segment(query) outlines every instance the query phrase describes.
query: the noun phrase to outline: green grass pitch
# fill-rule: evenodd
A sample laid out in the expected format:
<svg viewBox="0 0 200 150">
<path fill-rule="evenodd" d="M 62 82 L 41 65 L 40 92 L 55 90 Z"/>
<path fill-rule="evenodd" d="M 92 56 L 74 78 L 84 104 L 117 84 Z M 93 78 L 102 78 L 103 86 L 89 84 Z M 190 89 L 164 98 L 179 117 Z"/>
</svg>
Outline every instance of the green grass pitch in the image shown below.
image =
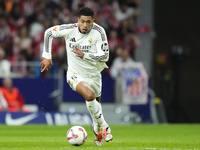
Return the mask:
<svg viewBox="0 0 200 150">
<path fill-rule="evenodd" d="M 111 125 L 112 132 L 114 137 L 113 141 L 109 142 L 104 142 L 103 146 L 97 147 L 94 143 L 93 138 L 93 134 L 89 126 L 83 126 L 86 130 L 88 134 L 87 141 L 82 146 L 76 147 L 69 144 L 66 138 L 66 131 L 72 126 L 56 126 L 38 125 L 34 125 L 12 126 L 0 125 L 0 150 L 50 150 L 83 149 L 94 150 L 98 149 L 107 150 L 132 150 L 170 150 L 200 150 L 200 125 L 196 124 L 169 124 L 163 125 L 141 124 L 136 125 Z"/>
</svg>

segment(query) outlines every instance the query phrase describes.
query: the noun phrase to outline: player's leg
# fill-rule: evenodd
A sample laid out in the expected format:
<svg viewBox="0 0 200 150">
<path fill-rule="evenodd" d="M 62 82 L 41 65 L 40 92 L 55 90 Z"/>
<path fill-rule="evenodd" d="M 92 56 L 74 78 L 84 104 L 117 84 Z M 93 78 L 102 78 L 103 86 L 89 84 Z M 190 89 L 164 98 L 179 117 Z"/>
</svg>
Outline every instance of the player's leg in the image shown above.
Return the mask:
<svg viewBox="0 0 200 150">
<path fill-rule="evenodd" d="M 102 116 L 101 106 L 99 102 L 98 103 L 95 96 L 95 92 L 94 91 L 87 82 L 83 81 L 82 81 L 78 83 L 76 87 L 76 91 L 80 94 L 85 98 L 87 107 L 95 121 L 103 128 L 107 127 L 108 125 L 105 121 L 103 115 Z"/>
<path fill-rule="evenodd" d="M 106 142 L 107 141 L 108 142 L 112 140 L 113 138 L 112 134 L 111 133 L 111 129 L 108 125 L 107 127 L 104 127 L 103 130 L 103 136 Z M 96 98 L 96 99 L 100 104 L 101 105 L 100 100 L 101 100 L 101 96 L 97 97 Z M 102 116 L 103 118 L 102 106 L 101 106 L 101 110 Z"/>
<path fill-rule="evenodd" d="M 95 121 L 96 124 L 95 125 L 93 121 L 93 124 L 91 126 L 92 132 L 93 130 L 94 137 L 94 141 L 97 146 L 102 146 L 103 144 L 103 137 L 100 125 Z M 96 96 L 96 101 L 100 103 L 100 98 L 101 96 L 97 97 Z"/>
<path fill-rule="evenodd" d="M 101 116 L 100 111 L 101 105 L 97 102 L 94 90 L 90 87 L 91 83 L 90 82 L 88 78 L 85 78 L 77 74 L 74 74 L 70 72 L 67 72 L 67 81 L 70 86 L 72 89 L 80 94 L 84 97 L 86 101 L 86 105 L 90 113 L 93 120 L 94 124 L 95 131 L 99 131 L 97 129 L 97 121 L 100 124 L 104 125 L 106 124 L 104 118 L 100 117 Z M 91 81 L 93 83 L 94 83 L 92 79 Z M 90 84 L 88 84 L 89 82 Z M 97 119 L 98 118 L 100 119 Z"/>
<path fill-rule="evenodd" d="M 92 123 L 91 129 L 93 130 L 95 138 L 94 141 L 97 146 L 102 146 L 103 144 L 102 132 L 99 129 L 101 128 L 98 128 L 98 124 L 104 124 L 106 123 L 103 117 L 100 116 L 103 114 L 100 114 L 101 106 L 97 101 L 95 97 L 95 94 L 93 90 L 89 85 L 87 82 L 83 81 L 81 82 L 79 82 L 76 87 L 76 91 L 84 97 L 86 101 L 86 105 L 90 113 L 93 120 L 93 125 Z"/>
<path fill-rule="evenodd" d="M 96 133 L 99 131 L 98 124 L 100 125 L 102 129 L 104 129 L 108 127 L 108 125 L 105 121 L 102 114 L 100 102 L 100 96 L 99 93 L 101 93 L 101 77 L 100 79 L 98 75 L 97 78 L 97 80 L 92 79 L 92 80 L 82 77 L 77 74 L 75 74 L 68 72 L 67 75 L 67 81 L 71 88 L 75 91 L 82 95 L 85 98 L 87 107 L 90 113 L 93 120 L 93 126 Z M 99 97 L 97 99 L 97 101 L 95 97 Z M 93 88 L 90 87 L 91 84 L 92 86 Z M 111 140 L 110 138 L 108 141 Z M 100 116 L 102 117 L 97 117 Z M 90 84 L 88 84 L 89 82 Z M 97 102 L 98 100 L 99 102 Z M 101 143 L 100 144 L 101 146 Z"/>
</svg>

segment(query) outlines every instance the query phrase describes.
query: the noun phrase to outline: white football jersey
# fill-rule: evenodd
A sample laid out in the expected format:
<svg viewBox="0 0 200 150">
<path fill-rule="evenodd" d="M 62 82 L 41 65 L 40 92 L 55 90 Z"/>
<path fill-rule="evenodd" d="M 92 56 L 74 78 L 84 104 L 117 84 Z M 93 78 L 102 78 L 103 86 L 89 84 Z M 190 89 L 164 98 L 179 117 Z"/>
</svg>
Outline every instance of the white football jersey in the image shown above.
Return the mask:
<svg viewBox="0 0 200 150">
<path fill-rule="evenodd" d="M 78 22 L 73 24 L 69 24 L 59 25 L 51 27 L 45 31 L 44 40 L 43 52 L 42 57 L 47 59 L 51 59 L 51 55 L 52 41 L 53 37 L 64 37 L 66 42 L 67 55 L 68 59 L 68 71 L 75 73 L 86 75 L 94 75 L 101 72 L 101 71 L 108 66 L 104 63 L 108 61 L 109 57 L 109 48 L 105 31 L 103 28 L 95 23 L 91 26 L 90 31 L 87 33 L 83 34 L 80 32 L 78 26 L 79 26 Z M 75 50 L 74 45 L 78 48 L 84 52 L 84 57 L 82 58 L 75 56 L 77 55 L 70 50 Z"/>
</svg>

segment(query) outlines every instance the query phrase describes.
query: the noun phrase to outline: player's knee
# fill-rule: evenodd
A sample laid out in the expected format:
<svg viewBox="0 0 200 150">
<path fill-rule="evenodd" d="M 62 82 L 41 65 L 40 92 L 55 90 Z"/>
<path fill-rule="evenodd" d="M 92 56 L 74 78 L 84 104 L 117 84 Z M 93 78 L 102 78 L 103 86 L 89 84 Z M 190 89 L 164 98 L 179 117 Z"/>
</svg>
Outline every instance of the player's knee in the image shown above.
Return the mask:
<svg viewBox="0 0 200 150">
<path fill-rule="evenodd" d="M 94 91 L 90 90 L 92 91 L 87 91 L 85 95 L 85 100 L 89 101 L 93 101 L 95 99 L 95 95 Z"/>
</svg>

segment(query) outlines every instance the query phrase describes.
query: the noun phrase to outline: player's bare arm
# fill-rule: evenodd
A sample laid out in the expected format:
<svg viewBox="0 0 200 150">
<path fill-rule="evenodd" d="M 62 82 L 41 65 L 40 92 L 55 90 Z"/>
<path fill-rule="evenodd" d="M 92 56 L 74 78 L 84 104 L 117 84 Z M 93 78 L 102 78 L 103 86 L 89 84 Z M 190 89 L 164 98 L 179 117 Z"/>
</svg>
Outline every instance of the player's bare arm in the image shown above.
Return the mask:
<svg viewBox="0 0 200 150">
<path fill-rule="evenodd" d="M 41 68 L 41 72 L 45 71 L 43 70 L 48 70 L 48 66 L 51 70 L 52 65 L 52 61 L 53 60 L 44 58 L 42 62 L 40 64 Z"/>
<path fill-rule="evenodd" d="M 84 53 L 79 49 L 75 46 L 74 46 L 76 50 L 72 50 L 72 52 L 73 52 L 78 55 L 75 56 L 82 58 L 84 57 Z"/>
</svg>

